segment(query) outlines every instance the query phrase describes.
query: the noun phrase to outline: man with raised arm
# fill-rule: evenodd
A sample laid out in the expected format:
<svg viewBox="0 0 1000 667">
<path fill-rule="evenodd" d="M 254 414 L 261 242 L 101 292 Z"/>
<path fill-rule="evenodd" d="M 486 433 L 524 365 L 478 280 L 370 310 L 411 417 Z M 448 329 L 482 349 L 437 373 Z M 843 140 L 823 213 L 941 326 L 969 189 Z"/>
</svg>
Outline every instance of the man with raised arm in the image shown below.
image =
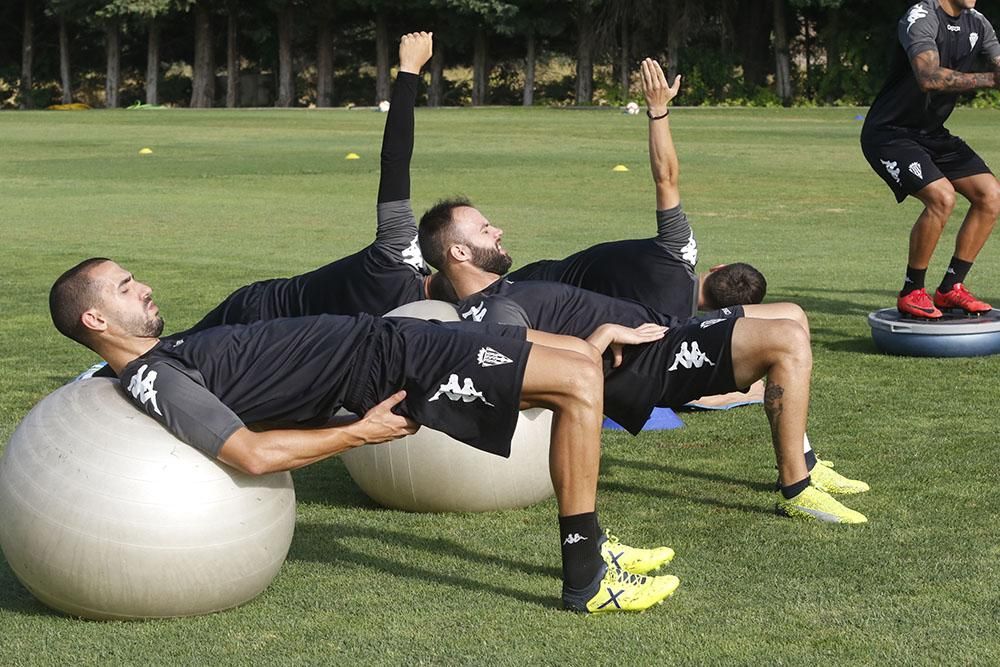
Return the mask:
<svg viewBox="0 0 1000 667">
<path fill-rule="evenodd" d="M 160 337 L 164 324 L 149 288 L 117 263 L 103 257 L 81 261 L 58 278 L 50 291 L 50 311 L 57 330 L 103 357 L 136 407 L 163 425 L 182 441 L 249 475 L 294 469 L 338 454 L 352 447 L 383 442 L 415 432 L 418 424 L 437 429 L 467 444 L 497 455 L 508 456 L 519 409 L 542 407 L 553 411 L 549 464 L 558 504 L 563 563 L 563 601 L 566 608 L 589 613 L 642 610 L 663 601 L 679 585 L 676 576 L 643 576 L 671 559 L 672 549 L 634 549 L 603 535 L 596 514 L 602 404 L 602 376 L 594 356 L 548 346 L 553 337 L 516 327 L 498 326 L 473 332 L 461 321 L 453 326 L 410 319 L 325 315 L 270 319 L 247 325 L 226 325 Z M 662 330 L 628 331 L 622 326 L 604 341 L 642 341 L 662 337 Z M 341 406 L 364 417 L 350 425 L 325 426 Z M 261 423 L 281 426 L 258 432 L 246 426 Z M 485 349 L 491 354 L 491 364 L 481 363 Z"/>
<path fill-rule="evenodd" d="M 698 320 L 680 321 L 634 301 L 613 298 L 568 285 L 543 281 L 511 281 L 500 278 L 510 265 L 499 241 L 502 233 L 465 199 L 441 202 L 422 216 L 419 239 L 426 260 L 448 277 L 461 300 L 459 311 L 463 318 L 483 322 L 518 322 L 533 329 L 596 340 L 598 327 L 606 321 L 633 328 L 651 322 L 671 328 L 662 340 L 616 349 L 622 360 L 620 364 L 605 359 L 605 414 L 633 433 L 639 432 L 654 406 L 676 407 L 701 396 L 733 392 L 767 375 L 764 406 L 770 425 L 779 472 L 778 511 L 791 516 L 834 522 L 861 523 L 867 518 L 836 501 L 827 491 L 857 492 L 867 490 L 866 484 L 845 478 L 826 466 L 816 466 L 812 477 L 803 448 L 808 407 L 812 360 L 808 331 L 798 320 L 781 318 L 731 317 L 720 312 Z M 679 85 L 668 86 L 659 64 L 649 58 L 642 62 L 643 81 L 652 112 L 664 109 L 667 91 Z M 596 343 L 599 350 L 608 345 Z"/>
<path fill-rule="evenodd" d="M 939 319 L 943 310 L 955 310 L 974 315 L 989 312 L 991 306 L 972 295 L 963 283 L 990 234 L 1000 213 L 1000 184 L 977 153 L 943 126 L 961 93 L 1000 86 L 1000 44 L 989 21 L 974 9 L 977 0 L 923 0 L 910 7 L 898 23 L 896 47 L 888 79 L 870 108 L 860 137 L 865 158 L 892 191 L 898 203 L 912 195 L 925 206 L 910 232 L 908 257 L 903 285 L 896 302 L 899 312 L 916 318 Z M 925 278 L 929 263 L 943 230 L 955 206 L 957 191 L 971 203 L 956 237 L 954 254 L 932 300 L 925 290 Z M 976 71 L 984 59 L 991 72 Z"/>
</svg>

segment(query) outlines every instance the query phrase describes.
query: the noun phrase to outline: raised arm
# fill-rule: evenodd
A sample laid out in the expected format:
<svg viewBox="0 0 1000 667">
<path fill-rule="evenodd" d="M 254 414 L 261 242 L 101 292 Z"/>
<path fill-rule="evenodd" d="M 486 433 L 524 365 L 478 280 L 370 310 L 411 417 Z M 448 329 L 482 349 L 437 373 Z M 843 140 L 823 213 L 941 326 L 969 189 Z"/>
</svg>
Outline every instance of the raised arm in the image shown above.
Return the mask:
<svg viewBox="0 0 1000 667">
<path fill-rule="evenodd" d="M 411 420 L 392 412 L 392 408 L 405 398 L 405 391 L 400 391 L 374 407 L 359 420 L 340 426 L 316 429 L 283 429 L 255 432 L 243 427 L 236 431 L 226 440 L 218 454 L 220 460 L 237 469 L 253 475 L 295 469 L 337 455 L 355 447 L 386 442 L 415 433 L 419 426 Z"/>
<path fill-rule="evenodd" d="M 643 91 L 647 102 L 647 115 L 649 119 L 649 159 L 656 191 L 657 210 L 665 210 L 674 208 L 680 203 L 679 184 L 679 165 L 670 130 L 669 119 L 669 104 L 679 91 L 681 77 L 677 76 L 673 84 L 669 86 L 659 63 L 647 57 L 641 65 Z"/>
</svg>

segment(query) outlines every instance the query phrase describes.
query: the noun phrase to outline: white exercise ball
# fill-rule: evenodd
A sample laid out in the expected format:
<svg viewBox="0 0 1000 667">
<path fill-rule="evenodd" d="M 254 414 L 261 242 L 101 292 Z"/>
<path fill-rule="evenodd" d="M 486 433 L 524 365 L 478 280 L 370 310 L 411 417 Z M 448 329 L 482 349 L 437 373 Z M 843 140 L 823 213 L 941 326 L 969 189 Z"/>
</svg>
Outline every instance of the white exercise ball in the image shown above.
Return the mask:
<svg viewBox="0 0 1000 667">
<path fill-rule="evenodd" d="M 554 495 L 549 469 L 548 458 L 552 415 L 549 410 L 532 409 L 521 412 L 512 441 L 510 458 L 506 458 L 487 453 L 464 444 L 438 431 L 423 427 L 415 434 L 392 442 L 355 448 L 340 456 L 353 480 L 374 501 L 389 508 L 420 512 L 490 511 L 527 507 Z M 390 312 L 386 317 L 412 317 L 456 322 L 459 318 L 454 306 L 440 301 L 421 301 L 412 303 Z"/>
<path fill-rule="evenodd" d="M 295 495 L 289 473 L 249 476 L 213 460 L 180 441 L 128 402 L 115 379 L 91 378 L 66 384 L 38 403 L 17 427 L 0 458 L 0 546 L 14 574 L 43 603 L 71 615 L 97 619 L 157 618 L 198 615 L 233 607 L 253 599 L 269 585 L 285 560 L 295 525 Z"/>
</svg>

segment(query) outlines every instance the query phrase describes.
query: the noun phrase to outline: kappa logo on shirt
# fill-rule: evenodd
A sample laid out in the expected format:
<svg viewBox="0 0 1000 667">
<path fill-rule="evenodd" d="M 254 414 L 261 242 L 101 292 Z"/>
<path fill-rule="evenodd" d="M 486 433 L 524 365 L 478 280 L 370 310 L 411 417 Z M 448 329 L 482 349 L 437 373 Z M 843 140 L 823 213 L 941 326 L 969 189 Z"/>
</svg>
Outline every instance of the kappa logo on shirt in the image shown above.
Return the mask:
<svg viewBox="0 0 1000 667">
<path fill-rule="evenodd" d="M 131 379 L 127 390 L 136 398 L 145 406 L 149 401 L 157 414 L 162 415 L 162 413 L 158 407 L 156 399 L 157 392 L 154 388 L 154 384 L 157 377 L 157 371 L 149 371 L 147 374 L 148 365 L 144 364 L 138 369 L 136 373 Z"/>
<path fill-rule="evenodd" d="M 688 348 L 688 342 L 682 342 L 681 349 L 677 354 L 674 362 L 667 372 L 673 371 L 682 365 L 685 369 L 700 368 L 706 363 L 710 366 L 716 366 L 709 359 L 700 349 L 697 341 L 693 341 Z"/>
<path fill-rule="evenodd" d="M 908 25 L 907 34 L 913 26 L 918 20 L 925 18 L 928 14 L 928 10 L 920 5 L 914 5 L 910 10 L 907 16 Z"/>
<path fill-rule="evenodd" d="M 910 172 L 922 180 L 923 176 L 922 175 L 922 168 L 919 162 L 912 162 L 908 168 Z"/>
<path fill-rule="evenodd" d="M 481 400 L 485 404 L 491 407 L 495 407 L 493 404 L 486 400 L 482 393 L 475 388 L 471 378 L 467 378 L 460 384 L 459 379 L 457 374 L 451 374 L 447 383 L 441 385 L 435 394 L 427 402 L 432 402 L 436 401 L 443 395 L 453 401 L 461 401 L 464 403 L 470 403 L 477 400 Z"/>
<path fill-rule="evenodd" d="M 692 266 L 696 265 L 698 252 L 697 249 L 697 244 L 693 234 L 693 232 L 687 244 L 682 248 L 681 253 L 682 258 Z"/>
<path fill-rule="evenodd" d="M 710 327 L 721 322 L 725 322 L 725 319 L 718 318 L 720 319 L 712 319 L 701 322 L 700 328 L 705 329 Z"/>
<path fill-rule="evenodd" d="M 417 237 L 415 236 L 410 245 L 402 251 L 401 255 L 403 259 L 403 263 L 413 266 L 415 268 L 420 269 L 424 268 L 424 262 Z"/>
<path fill-rule="evenodd" d="M 900 177 L 899 179 L 900 170 L 896 161 L 880 160 L 885 167 L 887 171 L 897 184 L 901 184 Z"/>
<path fill-rule="evenodd" d="M 180 339 L 176 341 L 175 341 L 173 345 L 174 350 L 175 349 L 179 347 L 185 342 L 184 339 Z"/>
<path fill-rule="evenodd" d="M 484 301 L 480 301 L 478 305 L 471 306 L 469 310 L 461 314 L 462 319 L 471 319 L 477 322 L 481 322 L 487 313 L 488 311 Z"/>
<path fill-rule="evenodd" d="M 513 360 L 492 348 L 487 346 L 480 349 L 477 356 L 477 362 L 483 368 L 508 364 L 513 363 Z"/>
<path fill-rule="evenodd" d="M 979 37 L 978 33 L 972 32 L 969 36 L 970 45 L 970 49 L 974 49 L 978 41 Z"/>
</svg>

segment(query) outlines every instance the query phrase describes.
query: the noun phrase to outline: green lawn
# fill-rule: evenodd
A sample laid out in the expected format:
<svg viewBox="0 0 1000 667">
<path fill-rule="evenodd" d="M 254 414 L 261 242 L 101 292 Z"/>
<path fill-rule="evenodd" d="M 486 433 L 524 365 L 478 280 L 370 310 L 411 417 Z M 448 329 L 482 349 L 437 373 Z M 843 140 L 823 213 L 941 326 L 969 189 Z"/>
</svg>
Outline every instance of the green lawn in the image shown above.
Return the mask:
<svg viewBox="0 0 1000 667">
<path fill-rule="evenodd" d="M 559 557 L 554 500 L 523 511 L 475 515 L 420 515 L 381 510 L 360 494 L 336 459 L 295 473 L 299 520 L 287 563 L 268 591 L 242 608 L 201 618 L 133 623 L 84 622 L 57 615 L 35 601 L 0 558 L 0 664 L 319 664 L 685 664 L 995 664 L 1000 663 L 998 569 L 997 380 L 1000 358 L 946 360 L 894 358 L 875 353 L 865 314 L 890 305 L 903 273 L 907 232 L 919 209 L 912 201 L 899 206 L 860 156 L 858 110 L 676 110 L 671 117 L 681 159 L 683 200 L 698 233 L 702 268 L 738 258 L 753 261 L 770 279 L 769 300 L 794 300 L 811 315 L 815 357 L 810 435 L 816 449 L 845 473 L 870 481 L 872 492 L 846 501 L 871 519 L 864 527 L 801 524 L 772 514 L 773 462 L 765 418 L 757 408 L 686 416 L 684 429 L 632 437 L 606 433 L 599 506 L 603 522 L 632 544 L 670 544 L 679 553 L 671 568 L 683 585 L 664 605 L 642 615 L 586 618 L 559 611 Z M 0 443 L 36 401 L 94 362 L 93 355 L 57 335 L 47 318 L 47 288 L 61 271 L 86 256 L 115 257 L 153 287 L 170 332 L 191 324 L 234 288 L 251 280 L 300 272 L 365 246 L 372 236 L 383 116 L 370 111 L 293 111 L 133 111 L 0 113 L 0 359 Z M 414 204 L 419 213 L 440 197 L 464 192 L 501 228 L 516 263 L 565 254 L 597 241 L 652 234 L 654 200 L 646 158 L 646 120 L 609 111 L 420 109 L 413 174 Z M 989 162 L 999 157 L 998 112 L 959 110 L 950 122 Z M 981 297 L 1000 303 L 998 240 L 984 250 L 969 282 Z M 958 214 L 943 238 L 927 280 L 933 285 L 947 265 Z"/>
</svg>

